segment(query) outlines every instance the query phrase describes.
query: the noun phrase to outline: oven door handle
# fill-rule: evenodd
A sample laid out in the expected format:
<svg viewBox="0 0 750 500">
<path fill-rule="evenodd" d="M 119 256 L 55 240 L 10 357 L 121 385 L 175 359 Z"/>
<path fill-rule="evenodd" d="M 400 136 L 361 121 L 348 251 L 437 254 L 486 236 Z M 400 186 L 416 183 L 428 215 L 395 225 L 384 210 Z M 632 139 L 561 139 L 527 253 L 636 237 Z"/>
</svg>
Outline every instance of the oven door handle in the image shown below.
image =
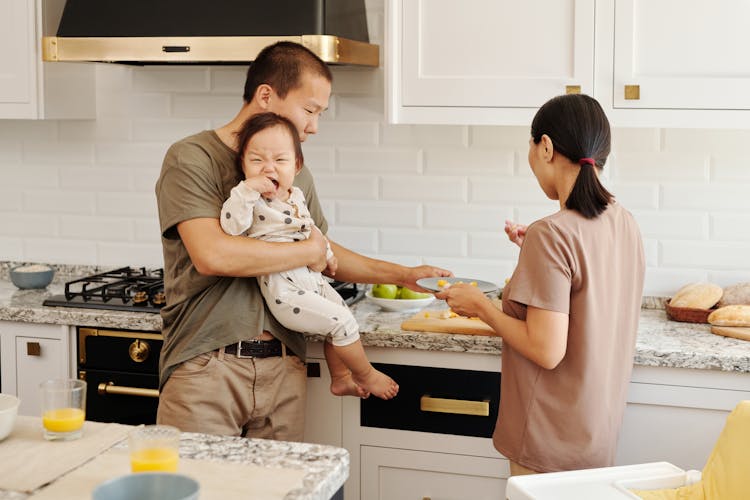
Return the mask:
<svg viewBox="0 0 750 500">
<path fill-rule="evenodd" d="M 107 383 L 100 383 L 98 386 L 98 393 L 101 395 L 105 395 L 109 394 L 118 395 L 148 397 L 159 398 L 159 390 L 157 389 L 140 388 L 136 387 L 118 386 L 111 382 Z"/>
<path fill-rule="evenodd" d="M 423 395 L 420 399 L 420 410 L 423 411 L 456 414 L 482 416 L 489 416 L 489 401 L 479 401 L 439 398 L 434 398 L 428 395 Z"/>
</svg>

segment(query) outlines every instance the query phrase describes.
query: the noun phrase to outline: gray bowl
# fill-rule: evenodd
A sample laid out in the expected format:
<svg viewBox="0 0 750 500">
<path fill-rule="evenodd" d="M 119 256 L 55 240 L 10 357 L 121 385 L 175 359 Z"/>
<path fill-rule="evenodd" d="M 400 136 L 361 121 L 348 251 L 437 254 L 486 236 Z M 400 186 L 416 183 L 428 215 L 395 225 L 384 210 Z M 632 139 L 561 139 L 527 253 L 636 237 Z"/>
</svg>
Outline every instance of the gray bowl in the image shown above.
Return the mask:
<svg viewBox="0 0 750 500">
<path fill-rule="evenodd" d="M 9 274 L 10 278 L 14 285 L 21 289 L 39 289 L 47 287 L 51 282 L 56 271 L 51 267 L 39 265 L 21 265 L 10 269 Z"/>
<path fill-rule="evenodd" d="M 143 472 L 121 476 L 103 483 L 96 487 L 92 494 L 92 500 L 197 500 L 199 496 L 200 484 L 188 476 L 174 473 L 152 472 Z"/>
</svg>

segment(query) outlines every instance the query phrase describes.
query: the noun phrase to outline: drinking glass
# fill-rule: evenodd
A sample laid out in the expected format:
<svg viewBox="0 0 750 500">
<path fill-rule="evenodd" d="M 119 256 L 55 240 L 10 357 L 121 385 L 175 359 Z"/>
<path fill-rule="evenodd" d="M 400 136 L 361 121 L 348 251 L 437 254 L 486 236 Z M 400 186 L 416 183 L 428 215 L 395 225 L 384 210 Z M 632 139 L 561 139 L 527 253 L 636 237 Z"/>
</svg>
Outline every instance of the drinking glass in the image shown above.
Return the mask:
<svg viewBox="0 0 750 500">
<path fill-rule="evenodd" d="M 180 430 L 174 427 L 165 425 L 147 425 L 135 429 L 129 433 L 129 449 L 132 472 L 158 471 L 163 472 L 176 472 L 179 460 L 179 450 Z"/>
<path fill-rule="evenodd" d="M 83 434 L 83 426 L 85 418 L 86 388 L 86 381 L 74 379 L 53 379 L 40 383 L 42 420 L 45 440 L 71 440 L 80 438 Z"/>
</svg>

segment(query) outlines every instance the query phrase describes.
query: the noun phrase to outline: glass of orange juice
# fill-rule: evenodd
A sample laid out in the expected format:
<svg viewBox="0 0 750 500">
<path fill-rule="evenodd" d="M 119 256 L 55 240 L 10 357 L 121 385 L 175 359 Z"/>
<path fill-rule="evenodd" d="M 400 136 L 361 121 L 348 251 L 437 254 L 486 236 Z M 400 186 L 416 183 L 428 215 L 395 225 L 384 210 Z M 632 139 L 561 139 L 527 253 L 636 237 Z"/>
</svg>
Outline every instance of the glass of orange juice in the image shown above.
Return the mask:
<svg viewBox="0 0 750 500">
<path fill-rule="evenodd" d="M 132 472 L 160 471 L 165 472 L 176 472 L 178 467 L 180 432 L 177 428 L 165 425 L 147 425 L 136 428 L 129 433 L 129 450 Z"/>
<path fill-rule="evenodd" d="M 74 379 L 54 379 L 45 381 L 40 384 L 42 406 L 42 421 L 45 440 L 71 440 L 79 438 L 83 435 L 83 426 L 85 418 L 86 388 L 86 381 Z"/>
</svg>

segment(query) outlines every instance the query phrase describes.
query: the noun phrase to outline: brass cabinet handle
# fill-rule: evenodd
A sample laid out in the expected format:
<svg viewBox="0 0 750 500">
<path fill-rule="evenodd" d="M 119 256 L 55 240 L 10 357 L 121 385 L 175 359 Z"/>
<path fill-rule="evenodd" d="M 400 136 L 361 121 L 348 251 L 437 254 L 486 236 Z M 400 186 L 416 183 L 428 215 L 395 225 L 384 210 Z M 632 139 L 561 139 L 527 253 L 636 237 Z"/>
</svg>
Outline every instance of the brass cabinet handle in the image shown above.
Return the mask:
<svg viewBox="0 0 750 500">
<path fill-rule="evenodd" d="M 110 394 L 117 395 L 138 396 L 159 398 L 159 389 L 152 389 L 132 387 L 122 386 L 117 386 L 112 382 L 107 383 L 100 383 L 98 386 L 98 393 L 102 395 Z"/>
<path fill-rule="evenodd" d="M 27 342 L 27 355 L 30 356 L 41 356 L 41 346 L 39 342 Z"/>
<path fill-rule="evenodd" d="M 581 92 L 581 86 L 579 85 L 567 85 L 566 88 L 566 94 L 580 94 Z"/>
<path fill-rule="evenodd" d="M 420 399 L 420 410 L 424 411 L 444 413 L 481 416 L 489 416 L 489 401 L 476 401 L 440 398 L 434 398 L 424 394 Z"/>
<path fill-rule="evenodd" d="M 640 85 L 624 85 L 624 100 L 640 100 Z"/>
</svg>

